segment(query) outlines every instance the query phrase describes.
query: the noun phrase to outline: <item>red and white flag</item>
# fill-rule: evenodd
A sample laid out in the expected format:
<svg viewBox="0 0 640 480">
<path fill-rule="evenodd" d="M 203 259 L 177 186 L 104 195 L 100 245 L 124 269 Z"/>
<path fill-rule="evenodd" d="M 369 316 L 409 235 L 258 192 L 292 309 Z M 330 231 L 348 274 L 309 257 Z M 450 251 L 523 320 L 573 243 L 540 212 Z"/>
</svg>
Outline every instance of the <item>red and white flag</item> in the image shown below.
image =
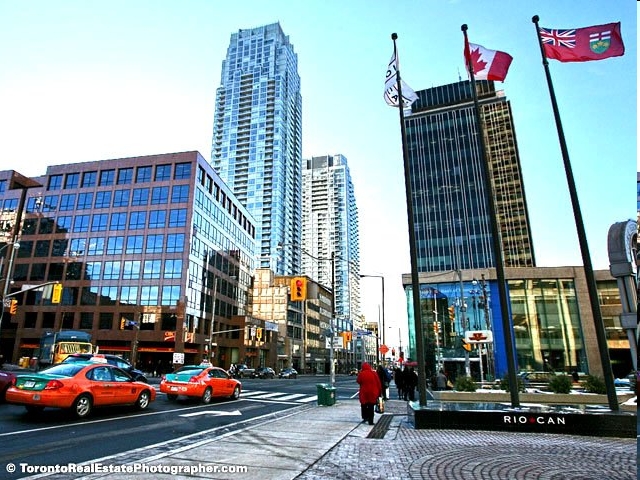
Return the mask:
<svg viewBox="0 0 640 480">
<path fill-rule="evenodd" d="M 469 43 L 466 40 L 464 54 L 466 62 L 465 63 L 468 71 L 470 62 L 473 69 L 475 79 L 480 80 L 485 80 L 504 81 L 513 58 L 507 53 L 500 51 L 487 49 L 481 45 Z"/>
</svg>

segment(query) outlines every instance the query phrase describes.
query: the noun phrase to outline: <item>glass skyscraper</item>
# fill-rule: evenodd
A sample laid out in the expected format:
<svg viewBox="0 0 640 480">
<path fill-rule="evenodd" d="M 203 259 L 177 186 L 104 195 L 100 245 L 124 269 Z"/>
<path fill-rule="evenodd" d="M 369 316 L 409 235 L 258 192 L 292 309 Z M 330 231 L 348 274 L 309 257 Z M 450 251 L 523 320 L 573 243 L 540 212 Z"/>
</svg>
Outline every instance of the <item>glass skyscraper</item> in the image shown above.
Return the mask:
<svg viewBox="0 0 640 480">
<path fill-rule="evenodd" d="M 244 29 L 232 34 L 226 57 L 222 64 L 221 84 L 216 93 L 216 99 L 211 162 L 215 169 L 256 221 L 259 267 L 269 268 L 277 264 L 276 273 L 286 275 L 300 270 L 301 213 L 301 168 L 302 164 L 301 131 L 302 126 L 300 80 L 297 68 L 297 56 L 289 40 L 278 23 L 249 29 Z"/>
<path fill-rule="evenodd" d="M 493 82 L 476 81 L 486 144 L 486 159 L 493 184 L 491 190 L 485 183 L 482 171 L 480 146 L 477 136 L 475 115 L 470 81 L 461 82 L 432 88 L 417 92 L 419 98 L 412 106 L 412 111 L 405 118 L 413 195 L 414 223 L 419 272 L 428 272 L 495 267 L 492 248 L 492 235 L 487 200 L 489 193 L 494 196 L 505 267 L 535 267 L 535 262 L 518 149 L 510 104 L 502 91 L 496 91 Z"/>
<path fill-rule="evenodd" d="M 314 157 L 303 162 L 303 190 L 302 247 L 309 255 L 302 254 L 302 273 L 330 288 L 335 288 L 335 308 L 338 331 L 352 331 L 354 326 L 359 326 L 360 313 L 359 222 L 354 188 L 346 158 L 340 154 Z M 335 273 L 332 279 L 331 264 L 329 260 L 334 253 Z"/>
</svg>

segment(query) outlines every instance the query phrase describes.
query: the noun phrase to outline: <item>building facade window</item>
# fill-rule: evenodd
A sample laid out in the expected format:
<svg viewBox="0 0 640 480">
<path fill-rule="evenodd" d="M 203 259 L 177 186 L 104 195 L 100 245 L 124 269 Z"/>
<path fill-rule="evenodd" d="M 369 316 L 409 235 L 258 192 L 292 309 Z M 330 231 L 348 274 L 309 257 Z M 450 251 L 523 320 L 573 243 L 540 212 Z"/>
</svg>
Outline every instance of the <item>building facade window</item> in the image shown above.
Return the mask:
<svg viewBox="0 0 640 480">
<path fill-rule="evenodd" d="M 144 206 L 148 205 L 149 199 L 149 188 L 137 188 L 133 190 L 133 195 L 131 205 L 134 206 Z"/>
<path fill-rule="evenodd" d="M 94 207 L 97 209 L 104 208 L 109 208 L 111 201 L 111 191 L 97 191 L 96 194 L 96 198 Z"/>
<path fill-rule="evenodd" d="M 84 188 L 95 187 L 97 183 L 97 172 L 95 171 L 90 171 L 86 172 L 83 172 L 82 177 L 82 185 L 80 185 Z"/>
<path fill-rule="evenodd" d="M 132 235 L 127 237 L 127 241 L 126 254 L 140 254 L 143 252 L 143 248 L 144 236 L 140 235 Z"/>
<path fill-rule="evenodd" d="M 114 184 L 115 178 L 115 170 L 111 169 L 107 170 L 102 170 L 100 173 L 100 177 L 99 186 L 111 186 Z"/>
</svg>

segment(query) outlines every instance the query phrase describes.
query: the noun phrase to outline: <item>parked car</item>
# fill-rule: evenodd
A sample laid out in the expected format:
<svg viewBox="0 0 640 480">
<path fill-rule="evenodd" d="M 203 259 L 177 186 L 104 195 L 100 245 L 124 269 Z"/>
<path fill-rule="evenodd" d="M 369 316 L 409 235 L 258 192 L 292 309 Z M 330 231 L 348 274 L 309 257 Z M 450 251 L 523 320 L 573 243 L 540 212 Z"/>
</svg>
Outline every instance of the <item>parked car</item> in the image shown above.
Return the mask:
<svg viewBox="0 0 640 480">
<path fill-rule="evenodd" d="M 239 398 L 241 392 L 242 386 L 241 382 L 235 379 L 226 371 L 220 368 L 211 366 L 207 364 L 195 365 L 184 366 L 172 373 L 164 375 L 160 383 L 160 392 L 165 393 L 170 401 L 176 400 L 179 395 L 200 398 L 202 402 L 206 404 L 210 403 L 211 399 L 217 397 L 227 397 L 233 399 Z"/>
<path fill-rule="evenodd" d="M 254 372 L 254 378 L 268 379 L 272 379 L 276 376 L 275 372 L 272 368 L 268 367 L 258 367 Z"/>
<path fill-rule="evenodd" d="M 522 371 L 517 374 L 517 377 L 522 380 L 523 383 L 526 388 L 536 385 L 547 385 L 556 374 L 552 372 L 544 371 Z"/>
<path fill-rule="evenodd" d="M 136 381 L 125 371 L 107 363 L 87 362 L 60 363 L 36 373 L 22 373 L 16 377 L 6 394 L 7 403 L 22 405 L 31 413 L 40 412 L 46 407 L 69 409 L 79 418 L 84 418 L 90 415 L 94 407 L 121 405 L 133 405 L 140 410 L 146 409 L 156 396 L 155 390 L 145 383 Z"/>
<path fill-rule="evenodd" d="M 297 373 L 299 373 L 293 368 L 286 368 L 282 370 L 281 370 L 279 374 L 279 378 L 287 378 L 287 379 L 291 378 L 295 379 L 297 377 Z"/>
<path fill-rule="evenodd" d="M 254 377 L 255 369 L 249 367 L 245 364 L 236 364 L 235 367 L 234 374 L 236 378 L 252 378 Z"/>
<path fill-rule="evenodd" d="M 91 361 L 102 362 L 104 363 L 104 359 L 109 364 L 117 367 L 127 372 L 132 376 L 134 380 L 146 383 L 148 383 L 145 373 L 137 369 L 127 360 L 119 356 L 111 354 L 109 354 L 75 353 L 77 354 L 72 354 L 65 358 L 62 363 L 71 363 Z"/>
</svg>

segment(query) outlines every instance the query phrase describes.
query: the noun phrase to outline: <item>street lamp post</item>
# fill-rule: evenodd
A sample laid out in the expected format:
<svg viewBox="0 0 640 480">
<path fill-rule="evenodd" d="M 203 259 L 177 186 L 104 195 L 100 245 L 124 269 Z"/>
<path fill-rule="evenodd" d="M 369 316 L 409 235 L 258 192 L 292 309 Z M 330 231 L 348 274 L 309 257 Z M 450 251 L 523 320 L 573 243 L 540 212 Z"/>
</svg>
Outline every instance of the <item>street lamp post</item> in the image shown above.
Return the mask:
<svg viewBox="0 0 640 480">
<path fill-rule="evenodd" d="M 331 252 L 331 256 L 328 258 L 319 258 L 314 256 L 302 248 L 300 248 L 301 252 L 305 254 L 315 261 L 331 261 L 331 313 L 329 333 L 330 345 L 329 353 L 330 373 L 330 383 L 332 387 L 335 387 L 335 375 L 334 352 L 334 338 L 335 318 L 336 314 L 335 307 L 335 260 L 336 256 L 334 251 Z M 290 244 L 279 244 L 278 249 L 280 250 Z"/>
<path fill-rule="evenodd" d="M 385 333 L 385 283 L 384 276 L 380 275 L 372 275 L 360 274 L 360 278 L 370 277 L 373 278 L 380 278 L 382 287 L 382 304 L 381 302 L 382 308 L 382 344 L 386 346 Z"/>
</svg>

